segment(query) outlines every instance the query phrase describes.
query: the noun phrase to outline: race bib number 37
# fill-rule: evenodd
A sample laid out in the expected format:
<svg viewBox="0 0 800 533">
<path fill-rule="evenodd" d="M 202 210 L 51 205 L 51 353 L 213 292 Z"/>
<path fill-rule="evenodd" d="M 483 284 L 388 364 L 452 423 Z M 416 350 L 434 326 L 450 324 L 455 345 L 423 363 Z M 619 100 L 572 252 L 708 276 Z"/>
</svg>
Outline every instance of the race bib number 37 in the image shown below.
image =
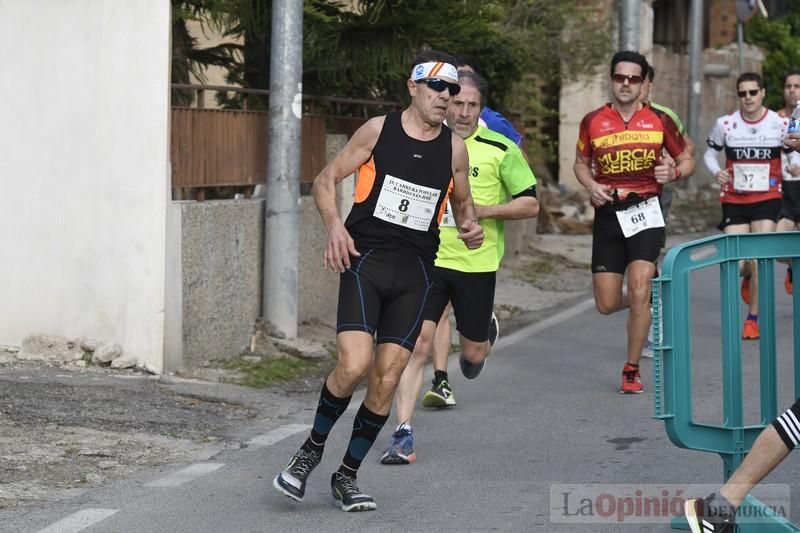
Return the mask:
<svg viewBox="0 0 800 533">
<path fill-rule="evenodd" d="M 652 197 L 625 210 L 616 212 L 617 217 L 624 235 L 627 238 L 637 234 L 643 230 L 655 228 L 664 227 L 665 224 L 659 202 L 658 197 Z"/>
<path fill-rule="evenodd" d="M 387 174 L 384 180 L 373 215 L 381 220 L 419 231 L 427 231 L 435 214 L 436 205 L 440 195 L 439 190 L 412 183 Z"/>
<path fill-rule="evenodd" d="M 769 164 L 760 163 L 756 164 L 734 163 L 733 167 L 734 175 L 734 187 L 737 191 L 752 192 L 769 191 Z"/>
</svg>

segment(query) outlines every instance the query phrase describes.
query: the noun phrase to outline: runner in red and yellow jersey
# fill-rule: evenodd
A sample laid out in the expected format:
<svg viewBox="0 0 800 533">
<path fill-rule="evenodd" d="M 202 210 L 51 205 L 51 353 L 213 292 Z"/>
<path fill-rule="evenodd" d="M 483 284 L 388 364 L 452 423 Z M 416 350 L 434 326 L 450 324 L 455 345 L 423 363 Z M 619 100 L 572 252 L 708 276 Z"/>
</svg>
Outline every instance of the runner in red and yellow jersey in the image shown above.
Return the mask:
<svg viewBox="0 0 800 533">
<path fill-rule="evenodd" d="M 643 393 L 639 370 L 639 361 L 650 324 L 650 279 L 655 275 L 664 229 L 664 222 L 658 199 L 664 185 L 694 172 L 694 160 L 674 122 L 668 115 L 640 102 L 642 83 L 648 67 L 646 59 L 638 52 L 622 51 L 613 56 L 611 64 L 612 101 L 585 116 L 580 127 L 574 170 L 577 178 L 590 194 L 595 211 L 592 260 L 594 296 L 597 309 L 601 314 L 610 314 L 630 306 L 627 334 L 627 360 L 622 373 L 621 393 Z M 674 166 L 661 161 L 662 148 L 674 159 Z M 627 272 L 627 294 L 623 294 L 622 283 Z"/>
</svg>

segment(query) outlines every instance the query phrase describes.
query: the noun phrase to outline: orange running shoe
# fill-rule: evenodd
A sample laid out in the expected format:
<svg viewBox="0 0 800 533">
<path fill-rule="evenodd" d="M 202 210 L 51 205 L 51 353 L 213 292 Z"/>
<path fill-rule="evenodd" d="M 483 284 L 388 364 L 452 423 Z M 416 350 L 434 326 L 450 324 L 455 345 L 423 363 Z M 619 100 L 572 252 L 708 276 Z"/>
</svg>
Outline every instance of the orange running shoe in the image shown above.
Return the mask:
<svg viewBox="0 0 800 533">
<path fill-rule="evenodd" d="M 750 304 L 750 289 L 749 285 L 750 281 L 750 276 L 743 276 L 740 291 L 741 297 L 746 306 Z"/>
<path fill-rule="evenodd" d="M 748 319 L 744 321 L 742 339 L 747 340 L 755 340 L 759 339 L 760 335 L 758 323 L 756 320 Z"/>
<path fill-rule="evenodd" d="M 786 274 L 784 281 L 784 286 L 787 294 L 792 295 L 793 293 L 793 287 L 792 268 L 788 266 Z"/>
<path fill-rule="evenodd" d="M 643 387 L 641 381 L 639 368 L 626 363 L 622 372 L 622 381 L 620 389 L 620 394 L 639 394 L 643 393 Z"/>
</svg>

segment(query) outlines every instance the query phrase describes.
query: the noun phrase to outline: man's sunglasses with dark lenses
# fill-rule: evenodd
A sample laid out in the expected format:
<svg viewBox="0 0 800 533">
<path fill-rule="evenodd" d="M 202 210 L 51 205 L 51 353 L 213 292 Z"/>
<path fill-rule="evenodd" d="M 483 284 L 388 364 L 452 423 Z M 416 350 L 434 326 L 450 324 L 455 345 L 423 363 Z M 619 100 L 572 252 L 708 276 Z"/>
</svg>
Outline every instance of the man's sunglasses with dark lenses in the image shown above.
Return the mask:
<svg viewBox="0 0 800 533">
<path fill-rule="evenodd" d="M 747 96 L 753 97 L 760 93 L 761 89 L 752 89 L 750 90 L 742 91 L 738 91 L 737 93 L 739 97 L 739 98 L 743 98 Z"/>
<path fill-rule="evenodd" d="M 622 84 L 626 81 L 631 85 L 637 85 L 643 83 L 643 77 L 638 75 L 612 74 L 612 80 L 617 83 Z"/>
<path fill-rule="evenodd" d="M 420 79 L 415 83 L 424 83 L 433 90 L 437 92 L 441 92 L 447 89 L 452 97 L 459 94 L 461 88 L 459 84 L 455 83 L 451 83 L 441 79 L 436 78 Z"/>
</svg>

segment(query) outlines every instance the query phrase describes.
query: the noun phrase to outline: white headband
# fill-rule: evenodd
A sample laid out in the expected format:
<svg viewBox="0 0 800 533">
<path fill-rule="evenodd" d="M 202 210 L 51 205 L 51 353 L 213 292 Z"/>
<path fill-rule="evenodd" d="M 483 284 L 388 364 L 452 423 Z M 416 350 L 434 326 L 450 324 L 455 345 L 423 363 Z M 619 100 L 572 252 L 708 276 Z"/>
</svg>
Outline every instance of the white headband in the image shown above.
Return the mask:
<svg viewBox="0 0 800 533">
<path fill-rule="evenodd" d="M 451 64 L 443 62 L 427 62 L 425 63 L 419 64 L 414 67 L 411 74 L 411 80 L 416 81 L 422 79 L 441 77 L 452 78 L 450 79 L 459 80 L 458 72 L 455 66 Z"/>
</svg>

